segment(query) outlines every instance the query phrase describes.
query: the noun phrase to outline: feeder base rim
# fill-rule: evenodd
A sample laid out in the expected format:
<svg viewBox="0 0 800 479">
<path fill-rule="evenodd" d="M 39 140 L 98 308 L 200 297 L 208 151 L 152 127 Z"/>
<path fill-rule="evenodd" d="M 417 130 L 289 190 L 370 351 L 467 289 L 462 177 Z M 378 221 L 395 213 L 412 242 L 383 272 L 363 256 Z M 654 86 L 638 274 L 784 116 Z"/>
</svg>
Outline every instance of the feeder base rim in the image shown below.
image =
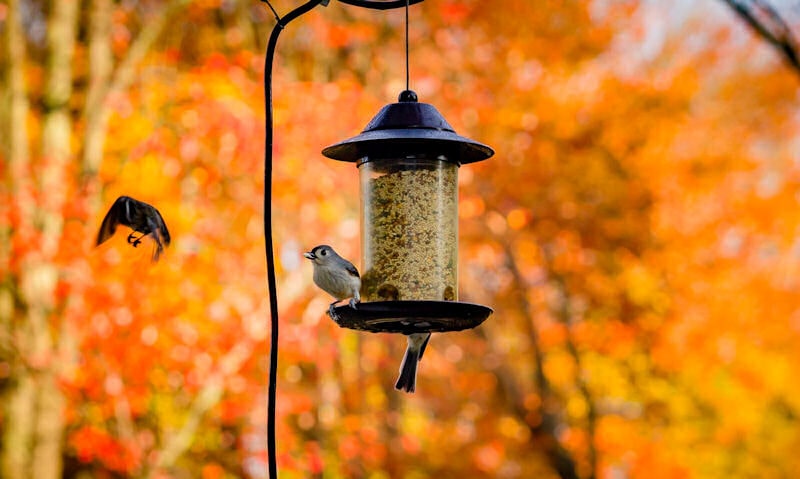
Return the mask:
<svg viewBox="0 0 800 479">
<path fill-rule="evenodd" d="M 488 318 L 493 312 L 492 308 L 479 304 L 451 301 L 416 300 L 418 301 L 379 301 L 358 303 L 354 309 L 348 305 L 339 306 L 333 309 L 333 319 L 340 327 L 362 331 L 410 334 L 414 333 L 459 331 L 476 327 Z"/>
</svg>

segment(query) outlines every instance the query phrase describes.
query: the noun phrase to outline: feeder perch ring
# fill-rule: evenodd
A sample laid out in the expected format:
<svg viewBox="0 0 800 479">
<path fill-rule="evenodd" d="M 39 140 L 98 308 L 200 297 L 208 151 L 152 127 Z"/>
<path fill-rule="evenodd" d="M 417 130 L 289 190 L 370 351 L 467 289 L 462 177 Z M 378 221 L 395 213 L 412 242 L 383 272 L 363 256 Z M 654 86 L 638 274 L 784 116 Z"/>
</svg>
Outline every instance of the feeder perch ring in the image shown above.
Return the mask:
<svg viewBox="0 0 800 479">
<path fill-rule="evenodd" d="M 410 334 L 414 333 L 459 331 L 476 327 L 488 318 L 494 312 L 491 308 L 479 304 L 451 301 L 421 301 L 379 301 L 358 303 L 355 308 L 345 305 L 334 308 L 334 321 L 341 327 L 360 331 Z"/>
</svg>

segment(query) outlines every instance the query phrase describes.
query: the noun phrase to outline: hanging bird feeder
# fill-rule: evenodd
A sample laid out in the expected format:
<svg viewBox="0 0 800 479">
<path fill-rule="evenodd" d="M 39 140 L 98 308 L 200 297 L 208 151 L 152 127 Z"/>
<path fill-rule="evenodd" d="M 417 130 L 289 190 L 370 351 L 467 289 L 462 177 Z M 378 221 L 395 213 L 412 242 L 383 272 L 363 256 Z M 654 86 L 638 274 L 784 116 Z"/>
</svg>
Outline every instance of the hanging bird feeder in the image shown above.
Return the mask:
<svg viewBox="0 0 800 479">
<path fill-rule="evenodd" d="M 362 301 L 355 309 L 345 305 L 335 308 L 336 321 L 341 327 L 376 332 L 410 333 L 456 331 L 476 327 L 493 312 L 486 306 L 458 301 L 458 171 L 461 165 L 489 159 L 495 152 L 488 146 L 458 135 L 433 105 L 418 102 L 415 92 L 407 90 L 401 93 L 397 103 L 386 105 L 369 123 L 361 134 L 326 148 L 321 153 L 332 159 L 356 163 L 360 177 L 360 190 L 362 257 Z"/>
</svg>

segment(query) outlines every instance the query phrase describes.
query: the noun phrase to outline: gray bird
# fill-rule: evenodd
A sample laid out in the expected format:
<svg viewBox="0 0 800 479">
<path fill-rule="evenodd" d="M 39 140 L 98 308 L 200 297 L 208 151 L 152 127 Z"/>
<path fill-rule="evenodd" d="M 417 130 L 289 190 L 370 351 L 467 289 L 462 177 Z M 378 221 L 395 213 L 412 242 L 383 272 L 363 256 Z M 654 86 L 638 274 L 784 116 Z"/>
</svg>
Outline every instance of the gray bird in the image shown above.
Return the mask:
<svg viewBox="0 0 800 479">
<path fill-rule="evenodd" d="M 398 390 L 402 390 L 408 393 L 414 393 L 415 389 L 417 369 L 418 362 L 422 359 L 425 350 L 432 333 L 414 333 L 407 336 L 408 342 L 404 357 L 401 363 L 399 376 L 394 388 Z"/>
<path fill-rule="evenodd" d="M 360 300 L 361 279 L 357 269 L 353 264 L 340 256 L 329 245 L 320 245 L 315 247 L 309 252 L 305 252 L 303 256 L 312 261 L 313 267 L 313 281 L 321 289 L 333 296 L 336 300 L 330 304 L 329 311 L 330 316 L 335 319 L 334 305 L 340 301 L 350 297 L 349 305 L 355 309 L 357 304 Z"/>
<path fill-rule="evenodd" d="M 127 242 L 134 247 L 138 247 L 144 237 L 149 236 L 155 241 L 156 245 L 152 257 L 152 261 L 157 261 L 165 246 L 169 245 L 171 240 L 169 232 L 162 216 L 156 208 L 146 203 L 127 196 L 120 196 L 111 207 L 104 218 L 97 236 L 96 245 L 99 245 L 109 239 L 115 232 L 118 225 L 130 227 L 133 231 L 128 235 Z"/>
</svg>

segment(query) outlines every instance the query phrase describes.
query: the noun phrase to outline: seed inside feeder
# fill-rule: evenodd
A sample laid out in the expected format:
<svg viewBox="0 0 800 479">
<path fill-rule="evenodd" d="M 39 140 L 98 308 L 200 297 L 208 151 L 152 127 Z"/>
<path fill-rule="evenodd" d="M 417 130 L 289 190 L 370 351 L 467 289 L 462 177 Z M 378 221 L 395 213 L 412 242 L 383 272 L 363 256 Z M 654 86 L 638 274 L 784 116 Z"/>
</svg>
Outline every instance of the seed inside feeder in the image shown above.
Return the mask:
<svg viewBox="0 0 800 479">
<path fill-rule="evenodd" d="M 457 164 L 436 158 L 406 158 L 402 159 L 377 159 L 362 163 L 359 167 L 361 180 L 363 252 L 362 298 L 366 301 L 409 300 L 457 300 L 457 248 L 458 244 L 457 215 Z"/>
</svg>

